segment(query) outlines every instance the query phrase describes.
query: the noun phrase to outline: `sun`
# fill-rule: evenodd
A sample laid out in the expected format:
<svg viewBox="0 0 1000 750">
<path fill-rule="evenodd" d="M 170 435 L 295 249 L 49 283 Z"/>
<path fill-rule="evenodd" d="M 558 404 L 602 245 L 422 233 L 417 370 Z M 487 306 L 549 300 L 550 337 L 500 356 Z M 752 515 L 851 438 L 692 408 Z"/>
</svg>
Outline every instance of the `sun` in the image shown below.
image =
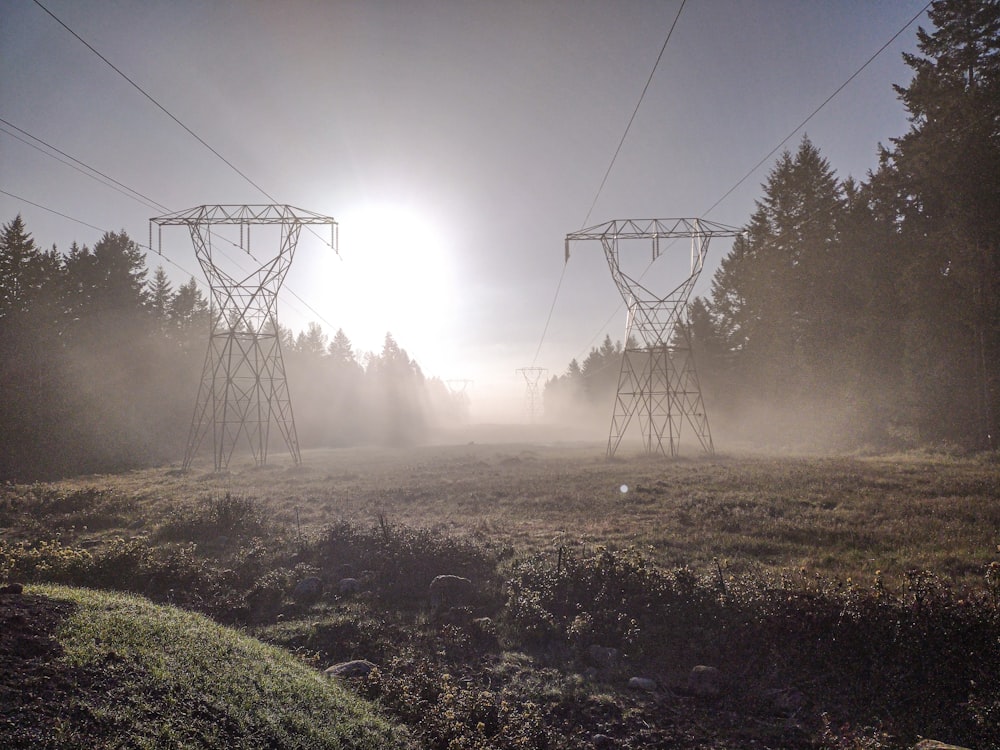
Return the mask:
<svg viewBox="0 0 1000 750">
<path fill-rule="evenodd" d="M 449 377 L 447 370 L 455 355 L 452 349 L 456 306 L 453 251 L 442 225 L 415 205 L 389 201 L 363 203 L 339 213 L 339 258 L 328 251 L 318 258 L 313 253 L 303 282 L 310 288 L 309 302 L 334 329 L 325 332 L 331 337 L 338 328 L 342 328 L 358 351 L 379 353 L 388 331 L 429 376 Z"/>
</svg>

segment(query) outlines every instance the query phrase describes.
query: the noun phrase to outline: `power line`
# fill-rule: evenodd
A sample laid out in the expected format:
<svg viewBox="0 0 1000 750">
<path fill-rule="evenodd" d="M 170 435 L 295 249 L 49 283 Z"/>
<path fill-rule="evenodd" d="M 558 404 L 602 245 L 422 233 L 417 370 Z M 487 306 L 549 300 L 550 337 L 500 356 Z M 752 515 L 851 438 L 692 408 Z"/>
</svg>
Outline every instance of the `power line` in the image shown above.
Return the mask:
<svg viewBox="0 0 1000 750">
<path fill-rule="evenodd" d="M 569 262 L 564 262 L 546 320 L 539 343 L 532 362 L 533 367 L 536 363 L 547 333 L 565 274 Z"/>
<path fill-rule="evenodd" d="M 78 159 L 36 136 L 0 117 L 0 123 L 9 127 L 65 157 L 74 163 L 70 163 L 48 152 L 36 145 L 0 127 L 1 131 L 33 148 L 47 156 L 77 171 L 91 179 L 153 209 L 169 212 L 169 208 L 86 163 Z M 100 231 L 107 231 L 83 221 L 66 216 L 53 209 L 37 204 L 22 198 L 18 199 L 42 209 Z M 232 261 L 240 270 L 244 270 L 237 261 L 222 253 L 224 257 Z M 97 179 L 96 174 L 113 184 Z M 147 248 L 152 252 L 157 252 L 151 247 L 140 245 Z M 174 263 L 168 258 L 168 262 Z M 162 253 L 157 253 L 162 257 Z"/>
<path fill-rule="evenodd" d="M 2 189 L 0 189 L 0 193 L 32 206 L 56 215 L 100 232 L 111 234 L 110 230 L 100 227 L 58 211 L 49 207 L 30 200 Z M 192 278 L 196 276 L 185 268 L 168 257 L 159 253 L 159 256 Z M 136 242 L 137 246 L 150 251 L 155 252 L 150 246 Z"/>
<path fill-rule="evenodd" d="M 236 173 L 273 203 L 278 203 L 277 199 L 237 167 L 175 116 L 158 101 L 121 70 L 53 13 L 38 0 L 33 0 L 35 4 L 92 52 L 147 99 Z M 290 288 L 285 290 L 329 327 L 334 327 L 329 322 Z M 327 245 L 332 247 L 332 243 L 326 243 L 315 231 L 310 228 L 311 232 Z"/>
<path fill-rule="evenodd" d="M 580 228 L 586 227 L 587 224 L 628 135 L 653 78 L 660 63 L 685 5 L 686 0 L 682 0 L 652 69 L 643 88 L 639 98 L 611 160 L 596 192 L 591 205 Z M 568 258 L 563 265 L 538 346 L 532 361 L 532 366 L 536 363 L 545 339 L 558 298 L 568 262 Z"/>
<path fill-rule="evenodd" d="M 686 0 L 682 0 L 679 8 L 660 51 L 622 136 L 599 186 L 591 205 L 581 226 L 582 229 L 587 226 L 591 215 L 624 143 L 662 58 L 683 10 Z"/>
<path fill-rule="evenodd" d="M 903 26 L 896 32 L 867 60 L 797 126 L 714 203 L 701 215 L 704 219 L 765 163 L 844 89 L 918 19 L 924 14 L 933 2 L 929 1 Z M 598 330 L 583 351 L 585 353 L 593 344 L 622 308 L 624 302 L 620 302 L 615 310 Z"/>
<path fill-rule="evenodd" d="M 845 88 L 884 51 L 931 6 L 934 0 L 930 0 L 927 4 L 888 40 L 860 67 L 769 152 L 759 161 L 706 211 L 701 215 L 705 218 L 767 161 Z"/>
<path fill-rule="evenodd" d="M 27 204 L 100 232 L 109 233 L 108 229 L 87 222 L 5 190 L 0 189 L 0 193 Z M 195 274 L 167 256 L 159 252 L 150 246 L 136 242 L 138 246 L 151 252 L 157 252 L 158 256 L 190 277 L 196 278 Z M 286 291 L 330 329 L 334 328 L 332 324 L 314 308 L 291 290 Z M 235 243 L 223 237 L 226 242 L 236 247 Z M 229 260 L 236 263 L 231 257 Z"/>
<path fill-rule="evenodd" d="M 24 135 L 75 163 L 71 164 L 46 151 L 35 144 L 25 140 L 14 134 L 0 128 L 1 131 L 57 161 L 85 175 L 150 208 L 169 211 L 166 207 L 145 195 L 133 189 L 95 168 L 81 161 L 32 134 L 0 117 L 0 123 Z M 114 184 L 110 185 L 96 178 L 95 174 Z"/>
<path fill-rule="evenodd" d="M 274 203 L 279 202 L 265 190 L 239 169 L 168 110 L 127 75 L 47 8 L 38 0 L 33 0 L 36 5 L 97 56 L 148 100 L 165 114 L 252 186 Z"/>
<path fill-rule="evenodd" d="M 4 190 L 0 188 L 0 193 L 20 201 L 27 204 L 59 216 L 66 219 L 101 232 L 107 233 L 108 230 L 94 225 L 45 206 Z"/>
</svg>

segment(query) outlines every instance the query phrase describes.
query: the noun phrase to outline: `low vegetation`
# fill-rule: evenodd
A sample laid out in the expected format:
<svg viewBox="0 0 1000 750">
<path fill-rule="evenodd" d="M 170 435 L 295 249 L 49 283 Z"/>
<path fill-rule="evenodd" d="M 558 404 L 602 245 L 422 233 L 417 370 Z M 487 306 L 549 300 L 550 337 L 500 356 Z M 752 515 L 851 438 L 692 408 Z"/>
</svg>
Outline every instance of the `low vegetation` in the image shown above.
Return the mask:
<svg viewBox="0 0 1000 750">
<path fill-rule="evenodd" d="M 237 470 L 225 476 L 162 470 L 44 485 L 6 486 L 0 494 L 0 582 L 43 582 L 130 592 L 201 613 L 280 648 L 313 674 L 336 662 L 365 658 L 376 666 L 366 676 L 343 679 L 351 693 L 374 702 L 387 721 L 402 722 L 419 745 L 433 748 L 748 747 L 909 748 L 923 736 L 977 748 L 995 747 L 1000 728 L 1000 475 L 993 457 L 936 454 L 828 459 L 605 460 L 589 447 L 468 446 L 391 452 L 353 451 L 307 454 L 304 467 Z M 102 684 L 125 686 L 171 727 L 187 726 L 169 689 L 134 680 L 103 653 L 88 663 L 109 665 Z M 218 669 L 218 711 L 242 717 L 247 670 L 227 655 Z M 461 601 L 432 607 L 427 585 L 440 573 L 471 579 L 474 592 Z M 229 746 L 262 731 L 229 719 L 214 724 Z M 5 704 L 0 733 L 52 719 L 27 709 L 12 717 Z M 74 724 L 80 737 L 110 738 L 112 723 Z M 127 646 L 71 628 L 63 630 L 120 655 Z M 297 747 L 304 724 L 290 720 L 287 736 L 273 738 L 272 747 Z M 113 709 L 115 733 L 141 714 L 126 705 Z M 213 627 L 206 619 L 170 614 L 196 634 Z M 139 619 L 163 611 L 120 598 Z M 52 705 L 68 728 L 75 707 L 57 700 Z M 711 667 L 708 685 L 692 681 L 692 668 Z M 55 589 L 33 589 L 32 594 L 67 599 Z M 285 699 L 270 698 L 273 712 L 285 712 Z M 64 679 L 78 679 L 61 656 Z M 190 746 L 212 746 L 214 741 L 193 738 Z"/>
<path fill-rule="evenodd" d="M 181 747 L 272 748 L 276 747 L 381 749 L 408 745 L 404 734 L 373 713 L 369 707 L 334 682 L 325 679 L 283 651 L 219 626 L 202 616 L 155 604 L 134 596 L 48 585 L 31 587 L 17 598 L 22 621 L 26 611 L 31 617 L 16 634 L 20 640 L 4 644 L 3 722 L 0 731 L 4 748 Z M 3 643 L 19 620 L 11 618 L 12 596 L 0 594 L 0 609 L 7 619 Z"/>
</svg>

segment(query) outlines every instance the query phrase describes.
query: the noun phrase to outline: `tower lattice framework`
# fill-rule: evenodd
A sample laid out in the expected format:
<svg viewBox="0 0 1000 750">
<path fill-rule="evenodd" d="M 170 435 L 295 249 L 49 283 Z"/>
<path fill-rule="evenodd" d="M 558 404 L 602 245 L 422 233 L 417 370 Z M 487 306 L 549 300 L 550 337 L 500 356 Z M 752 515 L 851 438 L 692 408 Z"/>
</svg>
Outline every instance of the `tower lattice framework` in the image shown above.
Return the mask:
<svg viewBox="0 0 1000 750">
<path fill-rule="evenodd" d="M 542 411 L 542 399 L 539 385 L 549 370 L 545 368 L 531 366 L 517 369 L 516 372 L 522 375 L 526 385 L 524 405 L 525 416 L 530 424 L 535 424 Z"/>
<path fill-rule="evenodd" d="M 622 363 L 607 447 L 607 456 L 614 456 L 633 418 L 637 415 L 645 453 L 677 456 L 683 423 L 688 422 L 706 453 L 714 453 L 714 447 L 693 357 L 687 319 L 688 299 L 703 268 L 710 241 L 713 237 L 734 237 L 740 233 L 737 229 L 699 219 L 670 218 L 614 220 L 566 235 L 566 257 L 568 261 L 571 243 L 584 240 L 601 242 L 612 276 L 628 310 Z M 648 241 L 652 255 L 650 266 L 671 244 L 682 239 L 690 239 L 691 266 L 689 275 L 664 296 L 652 291 L 642 282 L 643 274 L 631 275 L 622 269 L 620 254 L 623 244 L 633 245 Z"/>
<path fill-rule="evenodd" d="M 331 229 L 330 245 L 336 250 L 337 224 L 333 218 L 285 205 L 204 205 L 151 219 L 150 230 L 155 223 L 161 236 L 163 226 L 187 225 L 200 266 L 209 282 L 211 302 L 211 327 L 205 361 L 183 462 L 187 470 L 211 430 L 215 471 L 225 470 L 240 439 L 245 439 L 257 465 L 266 464 L 271 427 L 277 427 L 295 464 L 302 462 L 283 359 L 277 315 L 277 296 L 292 262 L 302 226 L 327 224 Z M 219 225 L 239 226 L 239 247 L 251 257 L 250 238 L 252 226 L 278 226 L 281 238 L 275 255 L 245 276 L 234 276 L 216 264 L 212 227 Z"/>
</svg>

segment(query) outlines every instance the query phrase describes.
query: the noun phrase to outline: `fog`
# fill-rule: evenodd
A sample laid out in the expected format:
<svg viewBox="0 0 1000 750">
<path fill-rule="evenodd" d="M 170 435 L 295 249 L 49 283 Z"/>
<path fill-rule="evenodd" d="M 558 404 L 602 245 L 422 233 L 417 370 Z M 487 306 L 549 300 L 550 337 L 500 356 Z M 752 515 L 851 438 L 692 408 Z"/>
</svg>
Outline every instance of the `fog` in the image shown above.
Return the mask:
<svg viewBox="0 0 1000 750">
<path fill-rule="evenodd" d="M 945 445 L 995 450 L 1000 416 L 1000 244 L 996 206 L 1000 165 L 995 61 L 983 52 L 996 40 L 992 24 L 963 4 L 881 4 L 850 14 L 823 3 L 633 4 L 592 6 L 419 3 L 262 7 L 254 14 L 184 2 L 99 9 L 97 4 L 18 5 L 0 29 L 5 89 L 17 125 L 4 125 L 4 174 L 21 182 L 0 197 L 4 220 L 0 248 L 0 478 L 22 480 L 182 461 L 192 424 L 216 441 L 242 434 L 239 422 L 204 423 L 205 393 L 235 371 L 206 355 L 210 331 L 246 346 L 232 397 L 213 395 L 214 414 L 250 413 L 280 451 L 274 419 L 294 422 L 301 447 L 404 446 L 452 440 L 608 441 L 622 363 L 621 298 L 598 242 L 560 267 L 565 234 L 615 218 L 697 217 L 741 228 L 733 242 L 713 240 L 708 263 L 679 324 L 660 343 L 636 336 L 629 349 L 652 343 L 693 355 L 708 423 L 716 451 L 841 452 Z M 209 202 L 259 203 L 262 195 L 347 218 L 351 243 L 339 258 L 324 239 L 303 231 L 279 304 L 236 321 L 225 294 L 193 280 L 191 239 L 178 227 L 161 257 L 142 245 L 150 215 Z M 234 231 L 211 234 L 214 265 L 246 283 L 235 296 L 250 294 L 280 240 L 261 229 L 248 244 Z M 668 298 L 689 268 L 689 246 L 678 240 L 648 269 L 645 251 L 626 250 L 627 271 L 656 297 Z M 527 415 L 519 369 L 528 365 L 548 368 L 535 415 Z M 157 93 L 142 98 L 95 49 L 104 49 Z M 253 337 L 279 343 L 283 357 L 258 356 Z M 693 429 L 682 426 L 681 454 L 699 453 Z M 264 382 L 281 393 L 269 405 L 251 401 Z M 637 450 L 636 415 L 620 449 Z M 473 381 L 461 394 L 447 386 L 454 377 Z M 163 34 L 138 34 L 154 17 Z"/>
</svg>

